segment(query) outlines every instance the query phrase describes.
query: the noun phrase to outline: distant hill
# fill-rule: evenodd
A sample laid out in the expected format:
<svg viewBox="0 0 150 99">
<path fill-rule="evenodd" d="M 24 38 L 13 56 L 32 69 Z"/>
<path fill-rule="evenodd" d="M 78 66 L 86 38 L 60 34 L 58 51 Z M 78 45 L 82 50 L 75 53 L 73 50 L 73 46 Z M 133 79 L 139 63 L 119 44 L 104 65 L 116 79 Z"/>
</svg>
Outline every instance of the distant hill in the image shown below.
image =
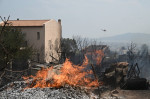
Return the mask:
<svg viewBox="0 0 150 99">
<path fill-rule="evenodd" d="M 99 38 L 99 40 L 101 40 L 103 42 L 109 42 L 124 43 L 134 42 L 137 43 L 143 43 L 150 44 L 150 34 L 138 33 L 124 33 L 126 34 L 118 35 L 110 37 Z"/>
</svg>

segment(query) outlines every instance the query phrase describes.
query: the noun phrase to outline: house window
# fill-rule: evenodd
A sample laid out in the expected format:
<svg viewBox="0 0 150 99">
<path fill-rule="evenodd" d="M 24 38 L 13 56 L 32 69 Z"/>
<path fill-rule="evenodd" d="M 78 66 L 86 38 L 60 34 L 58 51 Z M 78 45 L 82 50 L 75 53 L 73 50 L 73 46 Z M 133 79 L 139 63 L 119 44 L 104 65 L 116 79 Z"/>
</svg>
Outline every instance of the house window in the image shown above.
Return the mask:
<svg viewBox="0 0 150 99">
<path fill-rule="evenodd" d="M 40 32 L 37 32 L 37 40 L 41 39 L 40 38 Z"/>
</svg>

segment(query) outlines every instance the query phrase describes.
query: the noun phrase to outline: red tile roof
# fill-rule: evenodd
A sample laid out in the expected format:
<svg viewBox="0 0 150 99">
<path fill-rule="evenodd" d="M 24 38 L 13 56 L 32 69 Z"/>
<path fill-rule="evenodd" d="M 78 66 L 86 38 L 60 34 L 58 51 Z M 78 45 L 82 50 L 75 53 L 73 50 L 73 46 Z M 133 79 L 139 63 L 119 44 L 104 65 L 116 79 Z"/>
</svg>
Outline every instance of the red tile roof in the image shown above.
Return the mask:
<svg viewBox="0 0 150 99">
<path fill-rule="evenodd" d="M 14 26 L 43 26 L 44 23 L 50 20 L 9 20 L 8 23 L 10 23 Z M 3 25 L 3 23 L 0 24 L 1 25 Z"/>
</svg>

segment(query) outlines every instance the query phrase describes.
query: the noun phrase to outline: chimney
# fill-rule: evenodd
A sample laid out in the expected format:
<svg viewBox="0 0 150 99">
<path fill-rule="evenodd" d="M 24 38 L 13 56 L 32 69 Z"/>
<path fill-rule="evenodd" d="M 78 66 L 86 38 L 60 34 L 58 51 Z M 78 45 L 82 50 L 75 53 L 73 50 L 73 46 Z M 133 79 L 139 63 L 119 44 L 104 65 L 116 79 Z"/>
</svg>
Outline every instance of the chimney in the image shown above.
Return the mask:
<svg viewBox="0 0 150 99">
<path fill-rule="evenodd" d="M 19 18 L 16 19 L 19 20 Z"/>
<path fill-rule="evenodd" d="M 61 19 L 58 19 L 58 22 L 61 26 Z"/>
</svg>

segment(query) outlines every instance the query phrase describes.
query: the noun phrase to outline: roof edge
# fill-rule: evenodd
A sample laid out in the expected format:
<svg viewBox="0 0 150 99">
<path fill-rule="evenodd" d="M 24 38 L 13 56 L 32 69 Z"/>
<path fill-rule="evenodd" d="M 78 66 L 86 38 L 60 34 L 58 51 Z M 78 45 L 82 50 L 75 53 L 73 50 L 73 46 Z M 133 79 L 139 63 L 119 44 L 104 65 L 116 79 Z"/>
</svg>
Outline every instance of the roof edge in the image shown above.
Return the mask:
<svg viewBox="0 0 150 99">
<path fill-rule="evenodd" d="M 44 20 L 40 19 L 42 20 L 7 20 L 10 21 L 50 21 L 52 19 L 42 19 Z"/>
</svg>

